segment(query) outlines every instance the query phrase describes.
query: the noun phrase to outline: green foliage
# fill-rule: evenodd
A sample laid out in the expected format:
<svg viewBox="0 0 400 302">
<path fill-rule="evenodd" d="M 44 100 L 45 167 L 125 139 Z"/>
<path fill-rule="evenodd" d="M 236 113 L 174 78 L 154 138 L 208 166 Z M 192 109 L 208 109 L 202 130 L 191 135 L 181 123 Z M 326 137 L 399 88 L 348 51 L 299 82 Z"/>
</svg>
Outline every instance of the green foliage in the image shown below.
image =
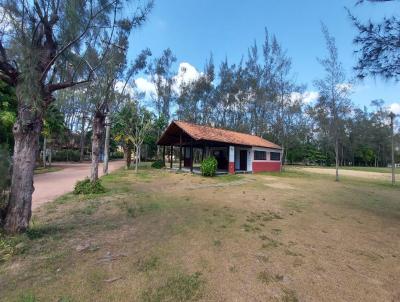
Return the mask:
<svg viewBox="0 0 400 302">
<path fill-rule="evenodd" d="M 43 126 L 42 135 L 48 138 L 52 136 L 53 135 L 57 135 L 64 134 L 67 129 L 64 122 L 64 115 L 55 105 L 51 105 L 46 112 L 44 119 Z"/>
<path fill-rule="evenodd" d="M 116 143 L 125 149 L 130 148 L 135 151 L 135 146 L 140 148 L 143 144 L 147 144 L 150 146 L 149 151 L 153 154 L 156 149 L 156 144 L 157 136 L 154 135 L 154 115 L 148 110 L 135 101 L 128 101 L 114 117 L 114 125 L 112 129 L 112 138 Z"/>
<path fill-rule="evenodd" d="M 4 262 L 11 258 L 15 253 L 15 250 L 16 252 L 15 246 L 12 241 L 8 239 L 4 236 L 0 234 L 0 263 Z"/>
<path fill-rule="evenodd" d="M 163 160 L 157 160 L 151 164 L 151 167 L 156 169 L 160 169 L 166 166 L 165 165 L 165 164 Z"/>
<path fill-rule="evenodd" d="M 120 151 L 114 151 L 116 152 L 111 152 L 110 155 L 110 159 L 122 159 L 124 157 L 124 153 Z"/>
<path fill-rule="evenodd" d="M 76 194 L 85 194 L 83 195 L 90 194 L 95 194 L 104 193 L 105 189 L 100 180 L 97 180 L 93 182 L 91 182 L 89 178 L 77 182 L 74 189 L 73 193 Z"/>
<path fill-rule="evenodd" d="M 52 155 L 52 160 L 55 161 L 69 161 L 78 162 L 80 159 L 80 153 L 78 150 L 74 150 L 66 149 L 67 150 L 62 150 L 54 152 Z"/>
<path fill-rule="evenodd" d="M 6 206 L 8 201 L 9 189 L 9 188 L 11 184 L 11 160 L 8 152 L 8 148 L 4 146 L 3 148 L 0 144 L 0 176 L 1 174 L 0 181 L 0 213 Z"/>
<path fill-rule="evenodd" d="M 8 85 L 4 82 L 0 80 L 0 144 L 5 143 L 11 148 L 13 144 L 13 139 L 12 128 L 17 116 L 17 103 L 15 93 L 15 89 Z"/>
<path fill-rule="evenodd" d="M 209 177 L 215 176 L 217 169 L 218 162 L 217 161 L 213 156 L 207 158 L 202 161 L 200 169 L 203 176 L 211 176 Z"/>
</svg>

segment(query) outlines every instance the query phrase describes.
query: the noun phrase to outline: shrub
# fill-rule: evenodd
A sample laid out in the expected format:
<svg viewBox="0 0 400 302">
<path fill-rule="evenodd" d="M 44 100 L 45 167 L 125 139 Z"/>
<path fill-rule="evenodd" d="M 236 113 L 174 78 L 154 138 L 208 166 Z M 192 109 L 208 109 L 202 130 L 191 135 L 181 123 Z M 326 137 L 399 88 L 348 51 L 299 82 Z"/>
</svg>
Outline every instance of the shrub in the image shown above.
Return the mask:
<svg viewBox="0 0 400 302">
<path fill-rule="evenodd" d="M 208 157 L 202 161 L 200 169 L 203 176 L 215 176 L 217 168 L 218 161 L 214 158 L 216 157 Z"/>
<path fill-rule="evenodd" d="M 122 159 L 124 157 L 124 153 L 120 151 L 114 151 L 116 152 L 111 152 L 110 155 L 110 159 Z"/>
<path fill-rule="evenodd" d="M 153 168 L 160 169 L 164 167 L 165 167 L 165 165 L 164 161 L 160 160 L 156 160 L 156 161 L 152 163 L 151 167 Z"/>
<path fill-rule="evenodd" d="M 61 150 L 53 151 L 52 156 L 52 160 L 55 161 L 71 161 L 76 162 L 80 161 L 80 151 L 76 150 L 64 149 L 66 150 Z"/>
<path fill-rule="evenodd" d="M 11 258 L 15 253 L 15 247 L 10 240 L 9 240 L 1 234 L 0 235 L 0 263 L 4 262 Z"/>
<path fill-rule="evenodd" d="M 76 183 L 73 193 L 76 194 L 93 194 L 104 193 L 105 189 L 102 184 L 100 180 L 97 180 L 93 182 L 91 182 L 89 178 L 85 178 L 85 179 Z"/>
</svg>

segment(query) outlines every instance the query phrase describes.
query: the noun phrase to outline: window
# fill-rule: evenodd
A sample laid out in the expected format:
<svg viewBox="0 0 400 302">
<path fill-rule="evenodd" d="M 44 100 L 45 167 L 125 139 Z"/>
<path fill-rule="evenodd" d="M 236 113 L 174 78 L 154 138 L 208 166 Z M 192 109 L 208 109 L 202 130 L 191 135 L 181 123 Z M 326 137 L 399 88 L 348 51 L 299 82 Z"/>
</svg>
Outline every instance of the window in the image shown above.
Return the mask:
<svg viewBox="0 0 400 302">
<path fill-rule="evenodd" d="M 266 160 L 266 151 L 254 151 L 254 160 Z"/>
<path fill-rule="evenodd" d="M 276 152 L 271 152 L 270 155 L 270 159 L 275 161 L 279 161 L 280 159 L 280 153 Z"/>
</svg>

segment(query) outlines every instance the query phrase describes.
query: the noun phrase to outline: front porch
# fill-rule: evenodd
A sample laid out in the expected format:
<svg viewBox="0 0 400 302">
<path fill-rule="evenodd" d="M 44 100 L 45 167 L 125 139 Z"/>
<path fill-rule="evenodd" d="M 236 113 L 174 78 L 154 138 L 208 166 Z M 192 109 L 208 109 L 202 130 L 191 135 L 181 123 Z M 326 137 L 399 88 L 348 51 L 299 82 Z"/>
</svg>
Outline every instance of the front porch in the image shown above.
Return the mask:
<svg viewBox="0 0 400 302">
<path fill-rule="evenodd" d="M 172 168 L 168 167 L 166 167 L 167 170 L 175 172 L 191 173 L 199 175 L 201 175 L 200 166 L 194 166 L 192 171 L 191 172 L 190 167 L 182 167 L 180 170 L 177 162 L 174 162 Z M 217 169 L 216 174 L 217 176 L 221 175 L 225 175 L 229 174 L 228 170 L 225 170 Z"/>
<path fill-rule="evenodd" d="M 193 142 L 194 143 L 188 145 L 183 143 L 179 145 L 162 146 L 162 156 L 166 168 L 172 170 L 177 171 L 190 172 L 196 174 L 201 174 L 200 167 L 202 161 L 209 156 L 213 156 L 217 161 L 217 175 L 241 173 L 252 173 L 251 164 L 251 148 L 225 145 L 217 145 L 212 142 L 202 142 L 200 145 Z"/>
</svg>

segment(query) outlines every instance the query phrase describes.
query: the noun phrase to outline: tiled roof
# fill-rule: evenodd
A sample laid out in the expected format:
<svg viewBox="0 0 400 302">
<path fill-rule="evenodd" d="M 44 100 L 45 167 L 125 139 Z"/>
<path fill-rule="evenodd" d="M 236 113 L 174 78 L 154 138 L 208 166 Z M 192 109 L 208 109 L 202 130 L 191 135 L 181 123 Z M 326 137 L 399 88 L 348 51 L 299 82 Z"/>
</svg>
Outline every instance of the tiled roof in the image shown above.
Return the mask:
<svg viewBox="0 0 400 302">
<path fill-rule="evenodd" d="M 189 135 L 196 140 L 201 140 L 214 141 L 237 145 L 241 145 L 261 147 L 277 149 L 281 149 L 281 147 L 269 141 L 257 136 L 218 128 L 194 124 L 186 122 L 180 121 L 173 121 L 176 125 Z"/>
</svg>

